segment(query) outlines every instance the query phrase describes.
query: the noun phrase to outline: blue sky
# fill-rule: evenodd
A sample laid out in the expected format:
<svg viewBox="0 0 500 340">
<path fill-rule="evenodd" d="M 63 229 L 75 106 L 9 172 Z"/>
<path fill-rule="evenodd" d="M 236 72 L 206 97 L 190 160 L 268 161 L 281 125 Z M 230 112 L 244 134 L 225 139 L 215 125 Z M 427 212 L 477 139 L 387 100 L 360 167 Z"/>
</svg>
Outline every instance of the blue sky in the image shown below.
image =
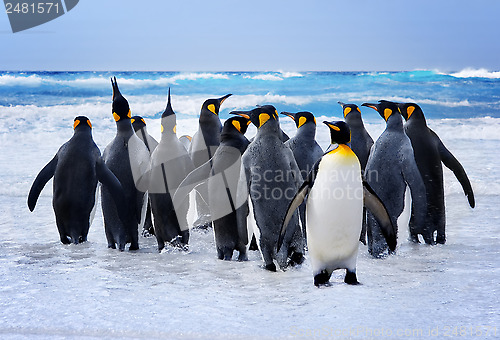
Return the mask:
<svg viewBox="0 0 500 340">
<path fill-rule="evenodd" d="M 255 0 L 249 1 L 227 0 L 137 1 L 127 0 L 80 0 L 79 4 L 70 12 L 50 22 L 23 32 L 12 34 L 5 11 L 0 14 L 0 70 L 85 70 L 242 71 L 337 71 L 438 69 L 444 71 L 456 71 L 466 68 L 485 68 L 489 70 L 500 70 L 500 25 L 497 21 L 500 13 L 500 1 L 492 0 L 465 1 L 461 0 L 423 0 L 417 1 L 395 0 L 334 1 L 304 0 Z"/>
</svg>

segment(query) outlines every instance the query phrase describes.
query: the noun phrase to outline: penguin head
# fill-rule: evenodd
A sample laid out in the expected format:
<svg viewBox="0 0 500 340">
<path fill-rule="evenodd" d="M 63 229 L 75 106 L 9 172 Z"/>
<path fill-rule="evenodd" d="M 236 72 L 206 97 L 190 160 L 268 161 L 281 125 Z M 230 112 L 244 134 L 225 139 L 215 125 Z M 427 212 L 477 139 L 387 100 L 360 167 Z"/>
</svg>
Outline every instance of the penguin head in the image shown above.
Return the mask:
<svg viewBox="0 0 500 340">
<path fill-rule="evenodd" d="M 233 94 L 229 94 L 217 99 L 209 99 L 204 102 L 201 109 L 201 114 L 205 114 L 214 115 L 218 116 L 220 108 L 222 104 L 226 99 L 232 95 Z"/>
<path fill-rule="evenodd" d="M 235 117 L 231 117 L 225 121 L 224 126 L 224 130 L 235 129 L 241 134 L 245 134 L 250 123 L 251 123 L 250 118 L 248 115 L 243 114 L 239 114 L 239 115 Z"/>
<path fill-rule="evenodd" d="M 279 121 L 278 113 L 275 107 L 271 105 L 265 105 L 263 106 L 259 106 L 253 110 L 247 111 L 232 111 L 231 114 L 236 114 L 241 116 L 243 114 L 249 116 L 250 120 L 259 130 L 262 126 L 269 121 Z"/>
<path fill-rule="evenodd" d="M 349 114 L 351 114 L 351 117 L 353 114 L 360 115 L 361 113 L 361 112 L 359 108 L 356 104 L 346 104 L 342 102 L 339 101 L 338 103 L 342 106 L 344 119 L 346 119 Z"/>
<path fill-rule="evenodd" d="M 91 129 L 92 127 L 92 125 L 90 121 L 87 117 L 83 116 L 77 116 L 74 120 L 74 122 L 73 127 L 75 131 L 79 131 L 83 129 Z"/>
<path fill-rule="evenodd" d="M 315 126 L 316 124 L 316 120 L 314 116 L 311 112 L 304 111 L 302 112 L 295 113 L 285 112 L 281 112 L 281 114 L 285 115 L 291 118 L 295 121 L 297 129 L 298 128 L 299 128 L 305 124 L 310 122 L 314 123 Z"/>
<path fill-rule="evenodd" d="M 128 101 L 124 98 L 120 92 L 117 84 L 116 77 L 111 79 L 113 91 L 112 101 L 112 110 L 113 116 L 116 122 L 126 119 L 131 119 L 131 113 Z"/>
<path fill-rule="evenodd" d="M 400 112 L 397 104 L 393 102 L 382 100 L 380 100 L 378 104 L 368 103 L 363 103 L 362 106 L 370 107 L 371 108 L 377 111 L 382 118 L 386 121 L 394 114 L 401 114 L 401 112 Z"/>
<path fill-rule="evenodd" d="M 419 118 L 423 117 L 423 113 L 421 109 L 417 104 L 413 103 L 398 103 L 398 106 L 400 110 L 401 114 L 405 120 L 407 122 L 410 118 L 414 117 L 414 119 L 418 117 Z"/>
<path fill-rule="evenodd" d="M 349 126 L 343 121 L 336 121 L 332 122 L 324 121 L 323 123 L 329 127 L 330 131 L 331 139 L 331 143 L 334 144 L 346 144 L 350 142 L 351 140 L 351 134 Z"/>
<path fill-rule="evenodd" d="M 170 88 L 169 88 L 166 108 L 162 115 L 161 122 L 161 133 L 176 133 L 176 117 L 175 113 L 172 108 L 171 103 Z"/>
<path fill-rule="evenodd" d="M 146 123 L 144 119 L 140 116 L 134 116 L 131 118 L 131 122 L 135 132 L 136 132 L 145 127 L 146 127 Z"/>
</svg>

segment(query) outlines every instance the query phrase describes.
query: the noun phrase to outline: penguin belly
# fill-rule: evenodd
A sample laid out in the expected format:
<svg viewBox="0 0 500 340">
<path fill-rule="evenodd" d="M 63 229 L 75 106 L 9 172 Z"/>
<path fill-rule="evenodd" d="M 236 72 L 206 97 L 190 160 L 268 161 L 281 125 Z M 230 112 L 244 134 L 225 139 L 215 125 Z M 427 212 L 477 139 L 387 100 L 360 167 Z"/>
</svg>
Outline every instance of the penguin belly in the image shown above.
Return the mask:
<svg viewBox="0 0 500 340">
<path fill-rule="evenodd" d="M 325 155 L 321 161 L 315 182 L 309 194 L 306 210 L 307 240 L 310 258 L 314 274 L 314 276 L 326 269 L 330 275 L 333 270 L 344 269 L 355 270 L 359 236 L 362 228 L 363 200 L 363 191 L 359 161 L 354 154 L 341 155 L 335 154 Z"/>
</svg>

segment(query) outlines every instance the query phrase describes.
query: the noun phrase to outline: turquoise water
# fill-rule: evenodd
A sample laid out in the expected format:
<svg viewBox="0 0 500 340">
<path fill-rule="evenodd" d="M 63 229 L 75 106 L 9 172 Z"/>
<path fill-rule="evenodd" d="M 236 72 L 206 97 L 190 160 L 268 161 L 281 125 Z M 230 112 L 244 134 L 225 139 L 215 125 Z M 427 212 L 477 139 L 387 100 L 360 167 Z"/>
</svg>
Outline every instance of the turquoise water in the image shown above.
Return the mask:
<svg viewBox="0 0 500 340">
<path fill-rule="evenodd" d="M 148 72 L 0 72 L 0 106 L 34 105 L 39 106 L 72 105 L 95 103 L 109 103 L 111 94 L 110 77 L 116 76 L 121 89 L 131 103 L 132 110 L 146 103 L 164 102 L 168 87 L 172 88 L 172 95 L 182 96 L 185 102 L 231 93 L 235 94 L 221 113 L 221 117 L 225 118 L 230 108 L 242 109 L 252 107 L 257 104 L 273 104 L 280 110 L 296 111 L 307 110 L 319 115 L 341 115 L 337 101 L 360 103 L 382 99 L 419 103 L 429 118 L 443 118 L 500 117 L 500 72 L 472 71 L 447 74 L 435 71 L 383 72 L 224 72 L 208 73 Z M 179 114 L 197 115 L 201 102 L 195 108 L 180 106 Z M 156 117 L 162 110 L 163 105 L 142 114 L 147 117 Z M 368 119 L 375 113 L 367 110 Z"/>
</svg>

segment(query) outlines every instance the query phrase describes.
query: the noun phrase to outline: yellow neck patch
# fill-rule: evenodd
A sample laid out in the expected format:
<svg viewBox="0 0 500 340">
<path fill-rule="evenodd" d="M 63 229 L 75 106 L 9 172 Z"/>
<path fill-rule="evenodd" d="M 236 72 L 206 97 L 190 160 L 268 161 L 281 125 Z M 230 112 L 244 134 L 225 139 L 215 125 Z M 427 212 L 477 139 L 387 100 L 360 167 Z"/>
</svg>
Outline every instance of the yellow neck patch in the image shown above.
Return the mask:
<svg viewBox="0 0 500 340">
<path fill-rule="evenodd" d="M 387 121 L 389 117 L 390 117 L 393 112 L 391 109 L 387 108 L 384 111 L 384 117 L 386 121 Z"/>
<path fill-rule="evenodd" d="M 135 121 L 135 119 L 131 119 L 131 120 L 132 125 Z"/>
<path fill-rule="evenodd" d="M 163 133 L 164 129 L 163 125 L 160 126 L 161 133 Z"/>
<path fill-rule="evenodd" d="M 113 112 L 113 117 L 116 122 L 120 120 L 120 117 L 117 113 Z"/>
<path fill-rule="evenodd" d="M 264 123 L 265 123 L 271 118 L 269 114 L 265 113 L 261 113 L 259 116 L 259 127 L 262 127 Z"/>
<path fill-rule="evenodd" d="M 307 122 L 307 119 L 306 118 L 302 116 L 302 117 L 299 118 L 299 122 L 298 127 L 299 128 Z"/>
<path fill-rule="evenodd" d="M 409 106 L 407 109 L 408 118 L 409 120 L 411 116 L 415 109 L 415 107 L 413 106 Z"/>
<path fill-rule="evenodd" d="M 90 120 L 87 120 L 87 124 L 88 124 L 90 128 L 92 128 L 92 124 L 91 124 Z"/>
<path fill-rule="evenodd" d="M 337 148 L 327 153 L 330 154 L 338 154 L 342 156 L 350 156 L 354 155 L 354 154 L 351 148 L 348 146 L 344 144 L 339 144 Z"/>
<path fill-rule="evenodd" d="M 176 133 L 176 124 L 173 128 L 173 131 L 175 135 Z"/>
<path fill-rule="evenodd" d="M 131 118 L 131 110 L 129 109 L 127 116 L 129 118 Z"/>
<path fill-rule="evenodd" d="M 346 107 L 344 110 L 344 117 L 345 117 L 350 113 L 352 109 L 350 107 Z"/>
<path fill-rule="evenodd" d="M 74 129 L 80 124 L 80 120 L 75 120 L 74 123 L 73 127 Z"/>
<path fill-rule="evenodd" d="M 208 105 L 207 109 L 213 113 L 213 114 L 217 114 L 215 110 L 215 105 L 213 104 L 209 104 L 211 105 Z"/>
<path fill-rule="evenodd" d="M 239 121 L 232 121 L 232 125 L 240 132 L 241 132 L 241 126 Z"/>
</svg>

